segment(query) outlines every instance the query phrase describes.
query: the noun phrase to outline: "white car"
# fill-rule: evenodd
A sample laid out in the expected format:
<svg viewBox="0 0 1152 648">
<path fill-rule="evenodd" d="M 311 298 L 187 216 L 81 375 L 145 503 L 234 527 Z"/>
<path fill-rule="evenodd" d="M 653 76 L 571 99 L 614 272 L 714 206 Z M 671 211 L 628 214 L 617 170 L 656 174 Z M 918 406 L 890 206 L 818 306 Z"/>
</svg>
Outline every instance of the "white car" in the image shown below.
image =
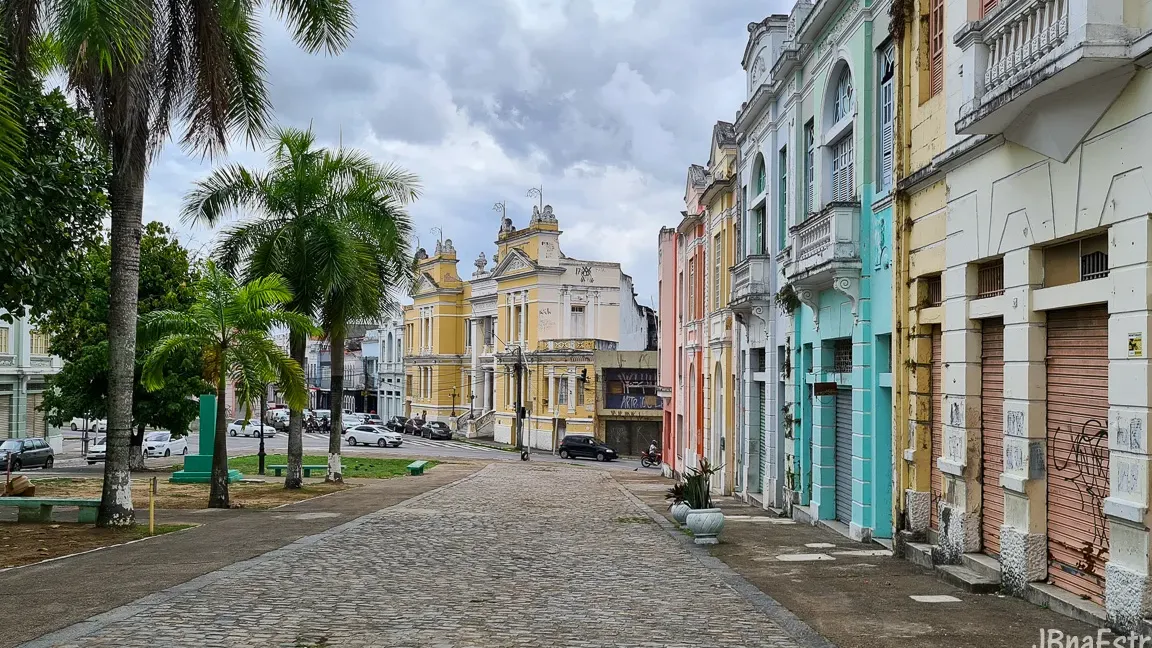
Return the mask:
<svg viewBox="0 0 1152 648">
<path fill-rule="evenodd" d="M 236 437 L 236 436 L 261 437 L 261 429 L 260 422 L 254 419 L 246 422 L 242 419 L 235 419 L 229 423 L 227 428 L 229 436 Z M 263 436 L 267 437 L 275 435 L 275 429 L 265 424 Z"/>
<path fill-rule="evenodd" d="M 76 417 L 71 420 L 69 426 L 72 431 L 78 431 L 86 429 L 92 432 L 98 433 L 107 431 L 107 421 L 103 419 L 88 419 L 80 417 Z"/>
<path fill-rule="evenodd" d="M 345 431 L 345 440 L 350 446 L 362 445 L 375 445 L 382 448 L 390 446 L 399 447 L 403 442 L 402 435 L 379 426 L 359 425 Z"/>
<path fill-rule="evenodd" d="M 174 455 L 188 455 L 187 437 L 173 438 L 170 432 L 164 431 L 146 433 L 143 444 L 143 450 L 145 457 L 168 457 Z"/>
<path fill-rule="evenodd" d="M 100 436 L 89 444 L 85 458 L 88 464 L 92 465 L 100 461 L 104 461 L 106 457 L 106 436 Z"/>
</svg>

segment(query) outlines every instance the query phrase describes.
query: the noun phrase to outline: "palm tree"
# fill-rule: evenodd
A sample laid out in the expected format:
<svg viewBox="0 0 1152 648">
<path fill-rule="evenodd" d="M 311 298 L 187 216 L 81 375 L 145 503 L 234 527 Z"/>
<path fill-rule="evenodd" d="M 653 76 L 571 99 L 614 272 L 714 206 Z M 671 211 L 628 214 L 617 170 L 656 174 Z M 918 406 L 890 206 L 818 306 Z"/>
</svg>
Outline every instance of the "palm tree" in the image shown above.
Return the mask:
<svg viewBox="0 0 1152 648">
<path fill-rule="evenodd" d="M 108 404 L 108 450 L 98 525 L 133 525 L 129 464 L 140 236 L 145 175 L 152 158 L 169 136 L 173 119 L 183 125 L 182 146 L 195 153 L 211 156 L 225 148 L 231 136 L 243 134 L 251 144 L 264 134 L 270 110 L 260 38 L 262 2 L 211 0 L 0 0 L 0 37 L 17 75 L 34 63 L 36 44 L 50 40 L 71 87 L 83 104 L 90 108 L 113 158 L 113 175 L 110 188 L 112 260 L 109 327 L 110 373 Z M 346 46 L 355 27 L 351 0 L 267 0 L 273 12 L 288 23 L 298 44 L 308 51 L 338 52 Z"/>
<path fill-rule="evenodd" d="M 312 131 L 287 128 L 277 130 L 270 139 L 267 170 L 250 170 L 238 165 L 224 166 L 196 185 L 185 199 L 184 218 L 214 225 L 235 214 L 247 214 L 249 218 L 229 227 L 215 252 L 224 267 L 241 269 L 245 278 L 252 279 L 274 273 L 282 275 L 294 294 L 286 309 L 321 321 L 332 346 L 332 434 L 329 448 L 339 475 L 340 393 L 343 386 L 343 352 L 345 327 L 350 318 L 370 318 L 389 306 L 387 285 L 403 291 L 411 284 L 413 268 L 408 250 L 413 228 L 403 207 L 419 195 L 418 178 L 396 167 L 378 164 L 361 152 L 344 148 L 330 149 L 317 148 Z M 299 488 L 302 484 L 302 408 L 291 408 L 285 488 Z M 307 337 L 295 332 L 290 334 L 289 353 L 293 359 L 304 365 Z M 336 308 L 341 299 L 346 307 Z"/>
<path fill-rule="evenodd" d="M 164 367 L 168 360 L 184 353 L 202 353 L 205 370 L 205 378 L 217 387 L 217 401 L 209 507 L 228 508 L 227 427 L 224 404 L 227 386 L 230 381 L 235 385 L 237 401 L 245 403 L 247 417 L 251 418 L 251 404 L 271 381 L 279 384 L 287 402 L 301 408 L 307 399 L 303 370 L 274 343 L 268 332 L 274 327 L 283 326 L 306 334 L 313 329 L 310 318 L 282 310 L 282 306 L 291 299 L 291 291 L 279 275 L 270 275 L 242 285 L 209 260 L 204 277 L 197 284 L 197 301 L 186 311 L 154 311 L 141 317 L 141 336 L 159 341 L 146 359 L 141 380 L 147 389 L 155 390 L 164 386 Z"/>
</svg>

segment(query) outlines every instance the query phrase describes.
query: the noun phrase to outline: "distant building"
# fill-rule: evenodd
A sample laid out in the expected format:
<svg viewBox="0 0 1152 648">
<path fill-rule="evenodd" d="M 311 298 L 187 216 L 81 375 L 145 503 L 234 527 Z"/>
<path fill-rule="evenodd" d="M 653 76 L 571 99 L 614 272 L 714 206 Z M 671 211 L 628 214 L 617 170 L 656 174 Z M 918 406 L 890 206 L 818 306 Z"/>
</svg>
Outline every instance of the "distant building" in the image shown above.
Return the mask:
<svg viewBox="0 0 1152 648">
<path fill-rule="evenodd" d="M 37 331 L 26 316 L 12 323 L 0 322 L 0 439 L 34 437 L 47 438 L 56 452 L 62 451 L 60 430 L 49 431 L 46 421 L 46 413 L 38 409 L 42 402 L 48 376 L 58 373 L 62 367 L 62 360 L 49 354 L 49 338 L 47 334 Z"/>
<path fill-rule="evenodd" d="M 363 340 L 362 351 L 368 373 L 369 411 L 374 411 L 384 420 L 397 416 L 404 415 L 405 407 L 403 341 L 404 328 L 402 314 L 384 319 L 379 328 L 368 330 Z"/>
</svg>

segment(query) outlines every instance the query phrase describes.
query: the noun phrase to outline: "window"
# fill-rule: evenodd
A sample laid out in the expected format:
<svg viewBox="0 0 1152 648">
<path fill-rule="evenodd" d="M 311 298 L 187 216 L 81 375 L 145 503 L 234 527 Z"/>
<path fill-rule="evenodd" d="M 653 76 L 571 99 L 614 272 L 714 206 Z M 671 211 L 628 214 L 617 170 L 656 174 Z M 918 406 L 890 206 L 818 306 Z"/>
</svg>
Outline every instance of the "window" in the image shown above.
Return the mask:
<svg viewBox="0 0 1152 648">
<path fill-rule="evenodd" d="M 788 194 L 787 190 L 788 172 L 788 164 L 787 147 L 782 147 L 779 152 L 779 186 L 778 193 L 779 197 L 778 242 L 777 249 L 783 249 L 786 240 L 788 217 Z"/>
<path fill-rule="evenodd" d="M 929 63 L 931 96 L 934 96 L 942 91 L 943 87 L 944 63 L 944 0 L 931 0 L 929 19 L 929 52 L 930 58 Z"/>
<path fill-rule="evenodd" d="M 981 0 L 982 10 L 982 17 L 987 16 L 998 4 L 1000 0 Z"/>
<path fill-rule="evenodd" d="M 679 305 L 679 319 L 683 322 L 684 316 L 684 306 L 685 300 L 682 296 L 682 292 L 684 285 L 684 274 L 682 270 L 678 275 L 678 286 L 680 287 L 677 292 L 680 297 L 678 307 Z"/>
<path fill-rule="evenodd" d="M 570 315 L 571 321 L 571 336 L 575 338 L 581 338 L 585 336 L 585 307 L 581 305 L 579 306 L 572 306 Z"/>
<path fill-rule="evenodd" d="M 472 333 L 472 319 L 464 319 L 465 343 L 465 347 L 469 348 L 473 346 Z"/>
<path fill-rule="evenodd" d="M 695 301 L 696 289 L 696 258 L 694 257 L 689 260 L 688 298 L 688 306 L 691 319 L 696 319 L 696 305 Z"/>
<path fill-rule="evenodd" d="M 9 338 L 9 327 L 0 327 L 0 353 L 10 353 Z"/>
<path fill-rule="evenodd" d="M 713 309 L 717 311 L 720 307 L 721 278 L 722 258 L 722 235 L 718 234 L 714 236 L 713 247 L 714 264 L 713 273 Z"/>
<path fill-rule="evenodd" d="M 978 290 L 977 299 L 998 296 L 1004 294 L 1004 271 L 1002 258 L 982 264 L 978 269 Z"/>
<path fill-rule="evenodd" d="M 49 336 L 45 333 L 38 331 L 33 331 L 31 334 L 31 355 L 49 355 Z"/>
<path fill-rule="evenodd" d="M 1044 248 L 1044 287 L 1051 287 L 1102 278 L 1109 276 L 1108 245 L 1108 233 L 1102 233 L 1097 235 L 1050 247 Z"/>
<path fill-rule="evenodd" d="M 578 378 L 576 384 L 575 394 L 577 406 L 583 406 L 585 403 L 585 381 Z"/>
<path fill-rule="evenodd" d="M 880 69 L 881 81 L 879 96 L 880 164 L 880 186 L 882 191 L 890 191 L 893 185 L 894 127 L 894 45 L 890 42 L 883 50 Z"/>
<path fill-rule="evenodd" d="M 832 198 L 833 202 L 844 202 L 854 200 L 854 179 L 853 174 L 854 162 L 853 135 L 850 131 L 848 134 L 833 145 L 833 163 Z"/>
<path fill-rule="evenodd" d="M 940 274 L 935 276 L 923 279 L 925 286 L 925 302 L 926 306 L 931 307 L 940 306 L 942 303 L 942 279 Z"/>
<path fill-rule="evenodd" d="M 734 229 L 736 253 L 739 261 L 743 261 L 747 252 L 743 237 L 743 228 L 747 218 L 747 189 L 745 186 L 742 190 L 738 199 L 738 207 L 737 212 L 740 216 L 734 224 Z"/>
<path fill-rule="evenodd" d="M 814 198 L 815 180 L 814 167 L 815 151 L 814 120 L 809 120 L 804 128 L 805 160 L 805 200 L 803 212 L 805 214 L 815 211 L 815 202 Z"/>
<path fill-rule="evenodd" d="M 845 65 L 841 70 L 840 75 L 837 81 L 834 109 L 834 118 L 833 123 L 837 123 L 851 114 L 852 110 L 852 96 L 853 92 L 850 69 Z"/>
<path fill-rule="evenodd" d="M 558 404 L 563 405 L 568 405 L 568 386 L 569 388 L 568 378 L 564 377 L 558 379 Z"/>
<path fill-rule="evenodd" d="M 766 184 L 766 170 L 764 160 L 762 155 L 758 154 L 756 160 L 754 174 L 755 172 L 754 195 L 757 196 L 764 192 Z"/>
<path fill-rule="evenodd" d="M 764 254 L 766 250 L 765 237 L 765 209 L 763 205 L 753 210 L 753 252 L 756 254 Z"/>
</svg>

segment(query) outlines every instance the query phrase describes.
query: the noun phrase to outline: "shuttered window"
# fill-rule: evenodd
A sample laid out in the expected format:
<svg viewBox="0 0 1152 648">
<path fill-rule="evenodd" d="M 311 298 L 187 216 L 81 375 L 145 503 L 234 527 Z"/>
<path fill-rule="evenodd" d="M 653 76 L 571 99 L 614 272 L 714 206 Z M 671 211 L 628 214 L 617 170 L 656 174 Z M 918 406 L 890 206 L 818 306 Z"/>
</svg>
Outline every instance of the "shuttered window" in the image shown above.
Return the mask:
<svg viewBox="0 0 1152 648">
<path fill-rule="evenodd" d="M 982 17 L 988 15 L 998 4 L 1000 0 L 982 0 Z"/>
<path fill-rule="evenodd" d="M 929 49 L 930 57 L 929 66 L 931 81 L 931 88 L 933 96 L 942 91 L 943 87 L 944 63 L 944 0 L 931 0 L 929 22 Z"/>
<path fill-rule="evenodd" d="M 786 240 L 788 217 L 788 194 L 787 190 L 788 178 L 788 163 L 787 146 L 779 150 L 779 187 L 778 192 L 779 196 L 778 235 L 779 239 L 777 249 L 783 249 Z"/>
<path fill-rule="evenodd" d="M 853 134 L 851 132 L 833 145 L 833 157 L 832 200 L 836 202 L 852 201 L 854 194 L 854 181 L 853 177 L 854 163 Z"/>
<path fill-rule="evenodd" d="M 805 126 L 804 132 L 805 148 L 805 195 L 804 214 L 810 213 L 815 211 L 815 179 L 814 168 L 815 150 L 814 121 L 810 120 Z"/>
<path fill-rule="evenodd" d="M 880 183 L 882 190 L 890 190 L 893 183 L 894 127 L 895 108 L 894 103 L 894 46 L 890 43 L 883 51 L 881 63 L 881 84 L 879 96 L 880 136 Z"/>
</svg>

